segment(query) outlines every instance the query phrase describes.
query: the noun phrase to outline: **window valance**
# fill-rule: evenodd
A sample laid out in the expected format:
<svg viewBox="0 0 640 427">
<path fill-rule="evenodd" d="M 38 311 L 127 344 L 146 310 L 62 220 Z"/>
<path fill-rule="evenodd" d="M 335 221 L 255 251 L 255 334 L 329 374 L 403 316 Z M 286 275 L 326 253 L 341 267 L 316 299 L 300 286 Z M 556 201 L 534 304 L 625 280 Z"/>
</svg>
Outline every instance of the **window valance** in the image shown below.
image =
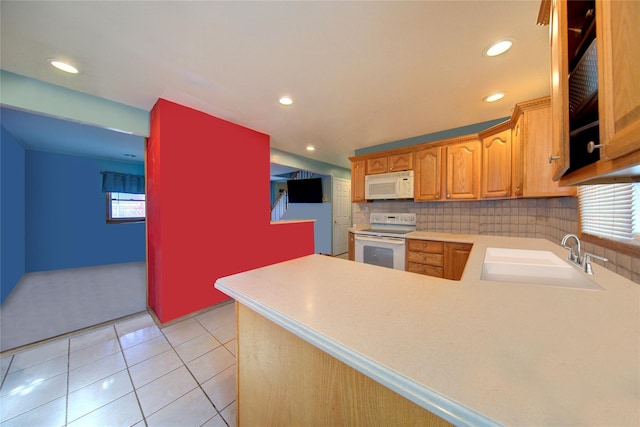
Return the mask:
<svg viewBox="0 0 640 427">
<path fill-rule="evenodd" d="M 138 175 L 127 174 L 106 171 L 102 172 L 102 192 L 117 192 L 135 194 L 145 194 L 145 180 L 144 176 Z"/>
</svg>

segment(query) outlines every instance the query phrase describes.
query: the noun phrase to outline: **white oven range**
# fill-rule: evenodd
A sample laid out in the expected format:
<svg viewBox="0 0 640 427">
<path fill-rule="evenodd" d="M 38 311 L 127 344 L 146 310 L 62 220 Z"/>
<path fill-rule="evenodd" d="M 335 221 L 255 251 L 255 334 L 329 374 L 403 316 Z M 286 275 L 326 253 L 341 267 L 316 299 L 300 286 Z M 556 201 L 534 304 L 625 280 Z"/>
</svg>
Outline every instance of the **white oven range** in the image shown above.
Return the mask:
<svg viewBox="0 0 640 427">
<path fill-rule="evenodd" d="M 406 234 L 416 231 L 416 213 L 370 213 L 370 228 L 354 231 L 355 245 L 355 261 L 401 270 L 405 270 Z"/>
</svg>

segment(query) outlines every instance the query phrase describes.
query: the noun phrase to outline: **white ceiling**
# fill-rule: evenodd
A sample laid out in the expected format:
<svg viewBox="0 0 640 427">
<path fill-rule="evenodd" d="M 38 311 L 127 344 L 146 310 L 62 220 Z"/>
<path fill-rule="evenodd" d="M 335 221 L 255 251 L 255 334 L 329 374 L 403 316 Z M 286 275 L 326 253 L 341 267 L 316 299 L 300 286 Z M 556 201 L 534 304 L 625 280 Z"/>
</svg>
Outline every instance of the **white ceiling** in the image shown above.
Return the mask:
<svg viewBox="0 0 640 427">
<path fill-rule="evenodd" d="M 150 111 L 158 98 L 164 98 L 271 135 L 271 147 L 347 168 L 356 149 L 508 116 L 515 103 L 549 94 L 548 28 L 535 26 L 540 1 L 511 1 L 333 2 L 311 1 L 284 2 L 150 1 L 1 1 L 1 69 Z M 506 37 L 516 38 L 514 49 L 495 59 L 483 56 L 483 50 L 493 41 Z M 77 66 L 81 73 L 72 77 L 52 68 L 47 62 L 51 58 L 63 59 Z M 482 103 L 482 97 L 499 90 L 508 92 L 504 100 L 491 104 Z M 278 97 L 285 94 L 293 97 L 294 105 L 286 107 L 277 104 Z M 318 148 L 312 154 L 304 149 L 309 143 Z"/>
<path fill-rule="evenodd" d="M 94 126 L 31 112 L 4 107 L 0 111 L 1 125 L 27 149 L 56 152 L 74 155 L 89 155 L 93 157 L 131 161 L 144 162 L 144 137 L 128 134 Z"/>
</svg>

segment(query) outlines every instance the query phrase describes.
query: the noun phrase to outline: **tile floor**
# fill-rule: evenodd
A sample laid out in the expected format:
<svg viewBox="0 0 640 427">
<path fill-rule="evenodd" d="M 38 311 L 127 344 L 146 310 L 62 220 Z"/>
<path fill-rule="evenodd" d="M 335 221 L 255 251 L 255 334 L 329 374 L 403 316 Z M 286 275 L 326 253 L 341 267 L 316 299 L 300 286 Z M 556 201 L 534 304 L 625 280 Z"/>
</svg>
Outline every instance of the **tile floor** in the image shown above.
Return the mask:
<svg viewBox="0 0 640 427">
<path fill-rule="evenodd" d="M 123 426 L 148 427 L 163 426 L 235 426 L 236 403 L 235 362 L 235 312 L 233 304 L 224 304 L 159 329 L 150 314 L 144 313 L 110 324 L 2 355 L 0 359 L 0 426 L 76 427 L 83 426 L 118 427 Z"/>
</svg>

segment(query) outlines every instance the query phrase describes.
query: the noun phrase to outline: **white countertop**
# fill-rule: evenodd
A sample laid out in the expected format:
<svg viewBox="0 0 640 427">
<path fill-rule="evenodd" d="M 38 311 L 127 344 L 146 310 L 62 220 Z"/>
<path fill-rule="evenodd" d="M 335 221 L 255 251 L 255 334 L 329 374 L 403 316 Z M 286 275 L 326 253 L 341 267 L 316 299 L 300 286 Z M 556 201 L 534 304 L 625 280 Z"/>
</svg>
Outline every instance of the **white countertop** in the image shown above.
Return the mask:
<svg viewBox="0 0 640 427">
<path fill-rule="evenodd" d="M 262 315 L 428 410 L 458 425 L 579 425 L 640 426 L 640 286 L 596 264 L 593 279 L 606 290 L 597 291 L 497 282 L 480 280 L 485 247 L 498 247 L 549 250 L 565 258 L 566 250 L 546 240 L 535 239 L 415 232 L 408 237 L 475 243 L 460 282 L 446 280 L 319 255 L 313 255 L 219 279 L 215 287 Z"/>
</svg>

